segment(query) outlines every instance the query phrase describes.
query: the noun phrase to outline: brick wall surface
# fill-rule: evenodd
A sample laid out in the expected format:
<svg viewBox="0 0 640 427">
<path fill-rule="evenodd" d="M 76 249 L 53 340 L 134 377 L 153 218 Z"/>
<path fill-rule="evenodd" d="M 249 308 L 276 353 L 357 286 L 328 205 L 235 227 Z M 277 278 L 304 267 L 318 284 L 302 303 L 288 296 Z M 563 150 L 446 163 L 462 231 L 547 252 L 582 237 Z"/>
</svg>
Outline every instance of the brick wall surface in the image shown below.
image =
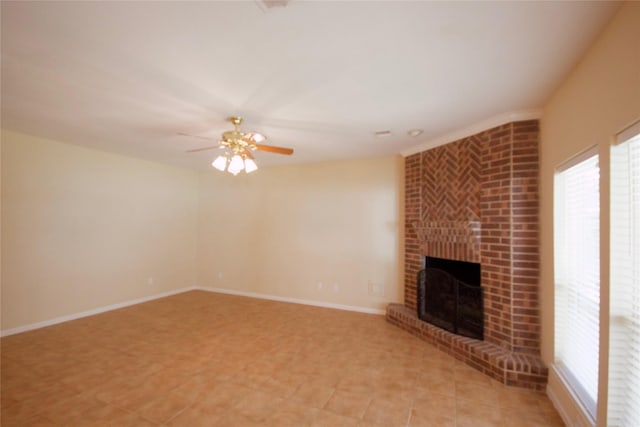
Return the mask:
<svg viewBox="0 0 640 427">
<path fill-rule="evenodd" d="M 424 255 L 481 263 L 485 313 L 485 342 L 510 354 L 540 355 L 540 325 L 538 299 L 539 256 L 538 225 L 538 120 L 509 123 L 451 143 L 407 157 L 405 163 L 405 308 L 416 311 L 416 275 L 422 267 Z M 460 345 L 459 352 L 470 346 Z"/>
<path fill-rule="evenodd" d="M 423 264 L 420 254 L 419 243 L 416 233 L 406 232 L 412 229 L 412 224 L 420 220 L 422 203 L 420 186 L 421 180 L 421 153 L 405 158 L 405 270 L 405 304 L 412 309 L 417 310 L 417 286 L 406 286 L 407 283 L 415 282 L 417 279 L 417 275 Z"/>
</svg>

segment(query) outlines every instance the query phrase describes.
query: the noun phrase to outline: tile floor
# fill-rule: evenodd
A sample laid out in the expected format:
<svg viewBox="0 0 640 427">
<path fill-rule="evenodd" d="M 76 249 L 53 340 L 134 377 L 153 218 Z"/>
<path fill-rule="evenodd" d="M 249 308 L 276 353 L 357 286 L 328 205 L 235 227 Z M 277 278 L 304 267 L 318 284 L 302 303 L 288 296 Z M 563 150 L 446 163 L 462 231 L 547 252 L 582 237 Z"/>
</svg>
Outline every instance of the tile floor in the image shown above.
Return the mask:
<svg viewBox="0 0 640 427">
<path fill-rule="evenodd" d="M 385 317 L 197 291 L 158 300 L 1 339 L 1 426 L 227 426 L 475 426 L 563 426 L 562 421 L 544 394 L 505 387 L 385 321 Z"/>
</svg>

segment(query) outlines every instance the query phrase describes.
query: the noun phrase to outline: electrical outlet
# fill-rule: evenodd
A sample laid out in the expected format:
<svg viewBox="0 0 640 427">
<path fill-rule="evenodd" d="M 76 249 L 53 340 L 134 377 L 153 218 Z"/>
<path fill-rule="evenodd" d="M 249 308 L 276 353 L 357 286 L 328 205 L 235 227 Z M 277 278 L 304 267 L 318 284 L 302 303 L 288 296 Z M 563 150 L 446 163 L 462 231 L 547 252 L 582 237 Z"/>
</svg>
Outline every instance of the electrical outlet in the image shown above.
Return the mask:
<svg viewBox="0 0 640 427">
<path fill-rule="evenodd" d="M 368 291 L 370 296 L 379 297 L 383 297 L 384 295 L 384 286 L 383 284 L 375 283 L 369 280 L 368 285 Z"/>
<path fill-rule="evenodd" d="M 324 289 L 324 285 L 323 282 L 318 282 L 317 284 L 317 288 L 318 290 L 322 290 Z"/>
<path fill-rule="evenodd" d="M 338 293 L 340 291 L 338 283 L 333 283 L 332 288 L 334 293 Z"/>
<path fill-rule="evenodd" d="M 154 277 L 149 277 L 148 279 L 148 283 L 149 285 L 153 285 L 154 283 Z"/>
<path fill-rule="evenodd" d="M 380 296 L 380 297 L 384 296 L 384 285 L 380 284 L 373 284 L 373 295 L 376 296 Z"/>
</svg>

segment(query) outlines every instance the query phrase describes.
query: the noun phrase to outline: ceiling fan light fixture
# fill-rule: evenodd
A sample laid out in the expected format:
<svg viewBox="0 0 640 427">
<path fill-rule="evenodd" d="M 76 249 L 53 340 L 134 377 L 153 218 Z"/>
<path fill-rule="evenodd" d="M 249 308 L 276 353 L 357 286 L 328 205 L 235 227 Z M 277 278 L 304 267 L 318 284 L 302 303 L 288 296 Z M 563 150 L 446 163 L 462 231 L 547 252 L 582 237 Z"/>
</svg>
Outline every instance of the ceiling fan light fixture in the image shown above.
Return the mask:
<svg viewBox="0 0 640 427">
<path fill-rule="evenodd" d="M 247 174 L 255 171 L 259 168 L 258 167 L 254 160 L 250 158 L 246 158 L 244 162 L 245 167 L 245 171 Z"/>
<path fill-rule="evenodd" d="M 251 139 L 253 143 L 258 143 L 262 142 L 266 140 L 266 137 L 260 133 L 252 132 L 247 135 L 249 139 Z"/>
<path fill-rule="evenodd" d="M 227 171 L 235 176 L 243 170 L 247 173 L 251 173 L 259 169 L 250 151 L 257 150 L 286 155 L 292 155 L 294 150 L 290 148 L 259 144 L 267 139 L 264 135 L 257 132 L 244 132 L 238 129 L 243 120 L 240 116 L 232 116 L 227 119 L 233 124 L 234 130 L 223 132 L 217 146 L 211 146 L 187 150 L 187 152 L 197 152 L 217 148 L 222 150 L 222 154 L 218 155 L 210 164 L 219 171 Z"/>
<path fill-rule="evenodd" d="M 244 169 L 244 162 L 241 156 L 237 154 L 235 154 L 231 159 L 228 166 L 227 171 L 232 174 L 236 175 L 241 171 Z"/>
<path fill-rule="evenodd" d="M 226 155 L 220 155 L 212 162 L 212 166 L 217 169 L 223 172 L 226 168 L 228 159 Z"/>
</svg>

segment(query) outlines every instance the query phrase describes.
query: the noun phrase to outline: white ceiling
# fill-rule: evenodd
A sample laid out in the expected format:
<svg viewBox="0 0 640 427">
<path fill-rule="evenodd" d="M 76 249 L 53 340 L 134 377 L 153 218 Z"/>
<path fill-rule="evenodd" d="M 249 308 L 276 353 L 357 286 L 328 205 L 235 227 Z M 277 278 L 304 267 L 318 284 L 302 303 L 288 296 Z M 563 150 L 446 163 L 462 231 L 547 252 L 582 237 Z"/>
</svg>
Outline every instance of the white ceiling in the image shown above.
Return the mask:
<svg viewBox="0 0 640 427">
<path fill-rule="evenodd" d="M 184 153 L 188 149 L 209 145 L 205 140 L 177 135 L 181 132 L 209 137 L 214 144 L 221 132 L 232 127 L 224 118 L 237 114 L 246 117 L 243 129 L 265 133 L 270 144 L 295 148 L 293 157 L 257 152 L 257 164 L 265 165 L 391 155 L 504 113 L 541 108 L 619 6 L 610 2 L 532 2 L 312 1 L 292 0 L 287 6 L 267 9 L 257 1 L 203 2 L 1 2 L 1 82 L 2 128 L 190 168 L 208 168 L 214 152 Z M 411 138 L 405 132 L 415 128 L 425 129 L 421 137 Z M 391 130 L 391 137 L 375 138 L 374 131 Z"/>
</svg>

